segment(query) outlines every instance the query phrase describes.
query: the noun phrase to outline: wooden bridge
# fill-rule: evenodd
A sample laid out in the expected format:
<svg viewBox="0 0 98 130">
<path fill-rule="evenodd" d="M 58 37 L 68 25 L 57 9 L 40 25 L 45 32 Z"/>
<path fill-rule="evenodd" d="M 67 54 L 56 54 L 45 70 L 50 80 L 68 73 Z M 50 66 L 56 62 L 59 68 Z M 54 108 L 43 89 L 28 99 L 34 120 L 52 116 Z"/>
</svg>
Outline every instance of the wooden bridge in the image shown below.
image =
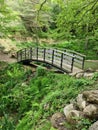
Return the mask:
<svg viewBox="0 0 98 130">
<path fill-rule="evenodd" d="M 22 49 L 17 52 L 17 61 L 20 62 L 25 63 L 29 63 L 33 61 L 41 62 L 46 63 L 54 67 L 55 67 L 64 72 L 70 73 L 74 71 L 78 71 L 83 69 L 84 67 L 85 56 L 79 53 L 69 50 L 61 50 L 50 48 L 49 48 L 33 47 L 31 48 L 26 48 Z"/>
</svg>

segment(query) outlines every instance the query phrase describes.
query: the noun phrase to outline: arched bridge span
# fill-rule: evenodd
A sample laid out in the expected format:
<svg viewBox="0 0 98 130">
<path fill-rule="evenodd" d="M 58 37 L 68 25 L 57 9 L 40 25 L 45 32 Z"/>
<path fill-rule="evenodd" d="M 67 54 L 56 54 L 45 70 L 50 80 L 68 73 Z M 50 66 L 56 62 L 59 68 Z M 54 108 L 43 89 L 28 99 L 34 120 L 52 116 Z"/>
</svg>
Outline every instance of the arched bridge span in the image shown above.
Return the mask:
<svg viewBox="0 0 98 130">
<path fill-rule="evenodd" d="M 79 53 L 73 51 L 67 50 L 61 50 L 50 48 L 33 47 L 32 47 L 30 48 L 26 48 L 22 49 L 17 52 L 17 61 L 19 62 L 28 63 L 34 61 L 36 61 L 50 64 L 50 65 L 59 69 L 62 71 L 70 73 L 71 71 L 72 73 L 75 66 L 75 68 L 79 68 L 83 69 L 84 67 L 85 56 Z"/>
</svg>

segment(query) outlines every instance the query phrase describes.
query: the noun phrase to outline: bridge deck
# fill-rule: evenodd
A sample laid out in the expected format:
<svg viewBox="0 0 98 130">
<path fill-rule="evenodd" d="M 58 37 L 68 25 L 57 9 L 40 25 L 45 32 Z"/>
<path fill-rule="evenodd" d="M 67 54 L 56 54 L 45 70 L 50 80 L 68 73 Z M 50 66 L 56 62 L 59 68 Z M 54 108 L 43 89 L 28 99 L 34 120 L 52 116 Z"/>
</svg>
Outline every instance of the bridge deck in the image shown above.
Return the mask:
<svg viewBox="0 0 98 130">
<path fill-rule="evenodd" d="M 50 65 L 55 67 L 61 70 L 61 71 L 68 72 L 68 73 L 76 71 L 76 72 L 81 70 L 81 68 L 82 70 L 84 66 L 85 56 L 78 53 L 68 52 L 63 51 L 55 49 L 47 48 L 42 48 L 36 47 L 38 48 L 26 48 L 18 51 L 17 54 L 17 61 L 20 62 L 29 62 L 36 61 L 45 63 L 50 64 Z"/>
</svg>

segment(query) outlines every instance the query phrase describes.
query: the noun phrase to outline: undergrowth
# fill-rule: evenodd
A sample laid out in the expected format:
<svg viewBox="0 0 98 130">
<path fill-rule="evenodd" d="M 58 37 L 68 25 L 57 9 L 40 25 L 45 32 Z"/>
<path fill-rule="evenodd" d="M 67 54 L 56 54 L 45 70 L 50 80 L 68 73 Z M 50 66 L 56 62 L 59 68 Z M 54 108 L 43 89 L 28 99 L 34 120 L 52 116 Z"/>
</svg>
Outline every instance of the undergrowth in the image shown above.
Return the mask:
<svg viewBox="0 0 98 130">
<path fill-rule="evenodd" d="M 50 117 L 56 112 L 62 112 L 65 105 L 75 98 L 80 92 L 86 89 L 89 89 L 91 85 L 93 88 L 93 83 L 95 82 L 98 77 L 98 76 L 97 72 L 92 79 L 86 79 L 82 78 L 80 79 L 76 79 L 73 77 L 67 75 L 61 74 L 57 74 L 46 70 L 42 68 L 38 67 L 35 74 L 33 74 L 32 70 L 21 65 L 17 64 L 10 64 L 12 65 L 7 65 L 1 69 L 0 70 L 0 122 L 0 129 L 3 130 L 55 130 L 51 125 L 50 121 Z"/>
</svg>

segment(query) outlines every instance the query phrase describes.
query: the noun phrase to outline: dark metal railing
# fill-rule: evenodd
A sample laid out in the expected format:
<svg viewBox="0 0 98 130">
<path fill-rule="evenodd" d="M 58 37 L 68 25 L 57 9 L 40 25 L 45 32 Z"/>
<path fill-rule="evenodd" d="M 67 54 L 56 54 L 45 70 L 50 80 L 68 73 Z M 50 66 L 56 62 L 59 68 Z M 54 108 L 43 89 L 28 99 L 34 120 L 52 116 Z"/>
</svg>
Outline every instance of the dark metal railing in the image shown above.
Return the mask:
<svg viewBox="0 0 98 130">
<path fill-rule="evenodd" d="M 44 62 L 49 64 L 57 68 L 58 68 L 63 71 L 68 72 L 72 72 L 73 70 L 73 66 L 76 66 L 82 69 L 84 68 L 84 66 L 85 56 L 78 53 L 73 53 L 56 49 L 48 48 L 44 48 L 36 47 L 34 48 L 26 48 L 22 49 L 17 52 L 17 61 L 20 62 L 28 62 L 35 61 Z"/>
</svg>

